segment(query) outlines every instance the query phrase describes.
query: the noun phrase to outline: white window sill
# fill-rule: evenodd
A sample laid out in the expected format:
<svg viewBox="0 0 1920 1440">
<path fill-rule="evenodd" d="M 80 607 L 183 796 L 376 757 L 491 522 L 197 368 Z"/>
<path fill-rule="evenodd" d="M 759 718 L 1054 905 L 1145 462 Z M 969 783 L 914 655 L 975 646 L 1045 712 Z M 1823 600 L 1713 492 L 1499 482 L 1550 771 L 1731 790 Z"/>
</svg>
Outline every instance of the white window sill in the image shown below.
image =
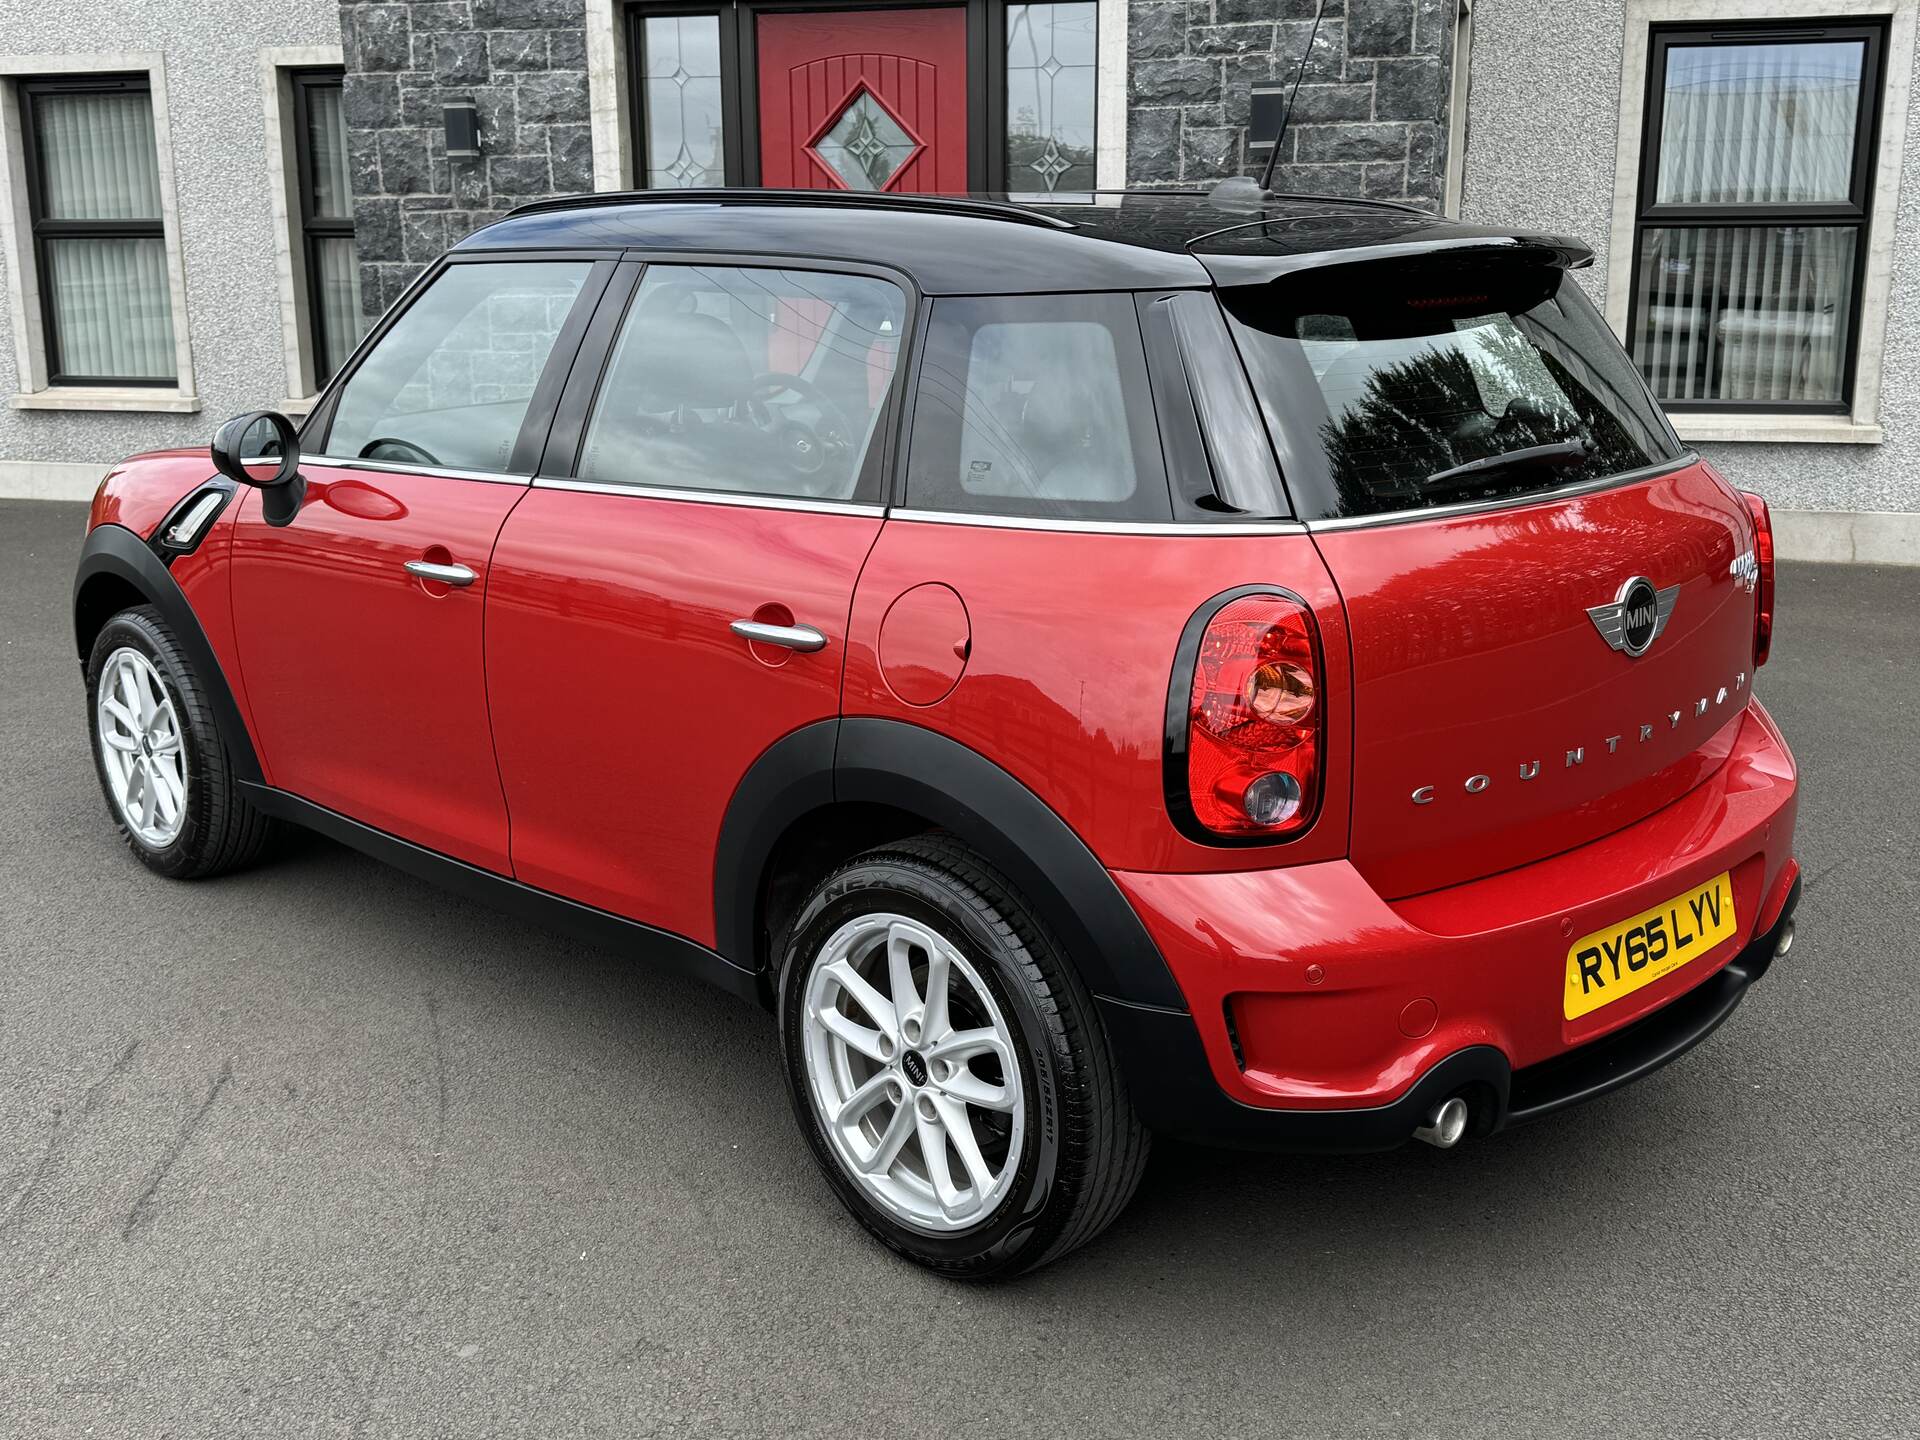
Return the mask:
<svg viewBox="0 0 1920 1440">
<path fill-rule="evenodd" d="M 302 419 L 310 413 L 318 397 L 317 395 L 302 397 L 287 397 L 278 402 L 277 407 L 278 412 L 292 419 Z"/>
<path fill-rule="evenodd" d="M 163 387 L 124 387 L 56 386 L 14 394 L 9 401 L 12 408 L 23 410 L 150 412 L 158 413 L 197 413 L 202 409 L 198 396 Z"/>
<path fill-rule="evenodd" d="M 1884 429 L 1877 424 L 1863 424 L 1845 416 L 1776 414 L 1722 414 L 1683 412 L 1669 414 L 1678 434 L 1687 441 L 1831 444 L 1882 444 Z"/>
</svg>

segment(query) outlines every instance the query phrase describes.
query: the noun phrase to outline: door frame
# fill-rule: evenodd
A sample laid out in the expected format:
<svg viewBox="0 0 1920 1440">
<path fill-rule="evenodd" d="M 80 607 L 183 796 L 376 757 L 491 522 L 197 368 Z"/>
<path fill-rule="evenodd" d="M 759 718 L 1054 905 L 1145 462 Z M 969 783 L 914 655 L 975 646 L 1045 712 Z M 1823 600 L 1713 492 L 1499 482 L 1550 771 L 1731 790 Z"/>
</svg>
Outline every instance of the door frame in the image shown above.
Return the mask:
<svg viewBox="0 0 1920 1440">
<path fill-rule="evenodd" d="M 617 121 L 626 128 L 624 149 L 632 172 L 621 179 L 633 188 L 644 188 L 646 133 L 642 24 L 645 18 L 718 15 L 724 126 L 722 152 L 727 186 L 760 186 L 761 168 L 756 31 L 763 13 L 918 9 L 934 7 L 965 9 L 967 24 L 967 170 L 969 190 L 1006 192 L 1006 0 L 707 0 L 598 0 L 615 8 L 613 75 L 626 78 Z M 1101 30 L 1096 45 L 1096 171 L 1107 188 L 1123 187 L 1126 114 L 1124 92 L 1127 49 L 1126 0 L 1097 0 Z M 1107 176 L 1105 158 L 1110 146 L 1118 148 L 1122 174 Z M 1119 101 L 1113 104 L 1107 88 L 1118 83 Z"/>
</svg>

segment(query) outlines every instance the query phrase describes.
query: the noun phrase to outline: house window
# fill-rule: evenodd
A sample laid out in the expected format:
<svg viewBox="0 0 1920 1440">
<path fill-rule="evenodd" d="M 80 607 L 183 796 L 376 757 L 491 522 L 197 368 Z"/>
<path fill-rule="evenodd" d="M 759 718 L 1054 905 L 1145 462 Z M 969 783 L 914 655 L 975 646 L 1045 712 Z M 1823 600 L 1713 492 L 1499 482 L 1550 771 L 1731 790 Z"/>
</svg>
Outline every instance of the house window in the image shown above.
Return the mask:
<svg viewBox="0 0 1920 1440">
<path fill-rule="evenodd" d="M 308 284 L 308 318 L 317 390 L 342 366 L 364 333 L 345 125 L 342 110 L 342 77 L 338 69 L 292 71 L 300 201 L 300 235 Z"/>
<path fill-rule="evenodd" d="M 1865 267 L 1885 29 L 1879 24 L 1758 21 L 1743 25 L 1656 28 L 1651 32 L 1627 334 L 1629 348 L 1657 396 L 1672 410 L 1845 413 L 1851 405 Z"/>
<path fill-rule="evenodd" d="M 176 353 L 152 102 L 146 76 L 92 76 L 24 81 L 19 86 L 35 268 L 42 300 L 49 382 L 62 385 L 162 386 L 176 383 Z"/>
</svg>

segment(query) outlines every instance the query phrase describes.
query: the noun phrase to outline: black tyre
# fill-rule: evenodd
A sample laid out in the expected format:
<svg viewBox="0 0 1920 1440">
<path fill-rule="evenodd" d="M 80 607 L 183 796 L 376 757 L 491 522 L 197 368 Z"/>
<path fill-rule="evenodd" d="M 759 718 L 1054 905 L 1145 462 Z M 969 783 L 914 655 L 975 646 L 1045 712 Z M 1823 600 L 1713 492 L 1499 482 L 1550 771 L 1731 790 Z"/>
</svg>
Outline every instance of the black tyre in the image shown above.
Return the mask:
<svg viewBox="0 0 1920 1440">
<path fill-rule="evenodd" d="M 154 608 L 145 605 L 115 614 L 96 636 L 87 667 L 87 718 L 95 766 L 110 814 L 133 853 L 153 872 L 174 878 L 200 878 L 231 870 L 255 860 L 272 834 L 272 823 L 252 808 L 239 790 L 204 692 L 166 622 Z"/>
<path fill-rule="evenodd" d="M 780 1032 L 789 1088 L 797 1116 L 830 1183 L 859 1221 L 896 1252 L 939 1272 L 966 1279 L 1001 1278 L 1038 1267 L 1092 1239 L 1120 1213 L 1138 1185 L 1150 1138 L 1136 1119 L 1091 999 L 1053 938 L 1004 879 L 976 854 L 950 838 L 933 835 L 898 842 L 855 858 L 819 883 L 791 929 L 779 972 Z"/>
</svg>

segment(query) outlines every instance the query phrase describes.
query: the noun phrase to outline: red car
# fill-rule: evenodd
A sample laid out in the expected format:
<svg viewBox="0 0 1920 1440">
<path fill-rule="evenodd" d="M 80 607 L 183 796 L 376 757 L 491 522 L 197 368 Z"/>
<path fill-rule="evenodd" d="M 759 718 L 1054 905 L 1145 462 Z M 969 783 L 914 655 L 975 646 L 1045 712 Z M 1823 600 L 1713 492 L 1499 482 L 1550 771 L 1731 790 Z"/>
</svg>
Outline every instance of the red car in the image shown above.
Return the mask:
<svg viewBox="0 0 1920 1440">
<path fill-rule="evenodd" d="M 1774 579 L 1768 511 L 1686 450 L 1571 274 L 1591 258 L 1576 241 L 1468 227 L 1386 204 L 1270 197 L 1250 216 L 1186 195 L 1089 196 L 1064 204 L 780 192 L 665 192 L 535 204 L 461 242 L 392 308 L 296 432 L 280 415 L 240 416 L 205 450 L 145 454 L 113 470 L 95 498 L 73 605 L 107 807 L 138 858 L 164 876 L 205 877 L 253 859 L 278 823 L 304 825 L 467 893 L 712 981 L 775 1010 L 794 1110 L 831 1184 L 869 1231 L 922 1264 L 970 1278 L 1028 1270 L 1087 1241 L 1128 1202 L 1155 1133 L 1315 1151 L 1478 1138 L 1629 1083 L 1703 1039 L 1792 941 L 1795 764 L 1752 686 L 1769 649 Z"/>
</svg>

